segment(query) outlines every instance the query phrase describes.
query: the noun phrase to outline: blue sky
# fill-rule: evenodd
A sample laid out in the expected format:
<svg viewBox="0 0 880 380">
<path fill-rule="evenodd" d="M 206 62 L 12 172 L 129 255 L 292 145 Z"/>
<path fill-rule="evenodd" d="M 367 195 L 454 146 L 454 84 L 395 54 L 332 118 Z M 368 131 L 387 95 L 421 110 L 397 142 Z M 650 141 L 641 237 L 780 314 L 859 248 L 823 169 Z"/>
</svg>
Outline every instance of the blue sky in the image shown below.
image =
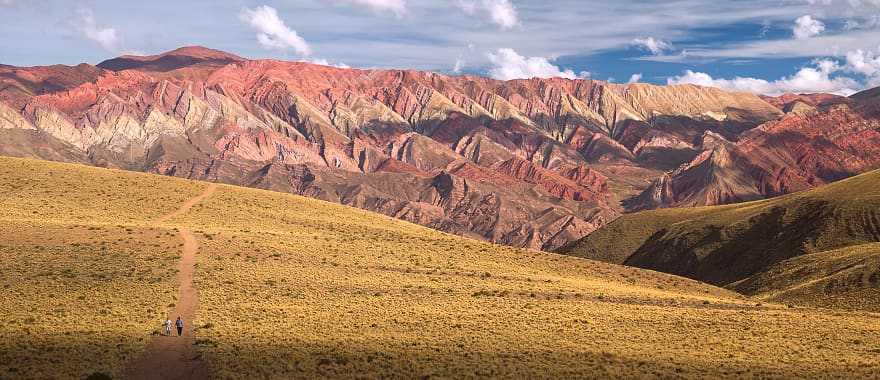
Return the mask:
<svg viewBox="0 0 880 380">
<path fill-rule="evenodd" d="M 725 1 L 680 0 L 660 1 L 631 0 L 601 1 L 577 0 L 542 1 L 512 0 L 187 0 L 138 2 L 93 0 L 0 0 L 0 63 L 18 65 L 95 63 L 124 53 L 153 54 L 187 45 L 202 45 L 253 58 L 278 58 L 366 68 L 411 68 L 443 72 L 487 75 L 502 79 L 539 76 L 588 77 L 619 82 L 691 83 L 764 93 L 825 91 L 846 94 L 880 84 L 880 0 L 747 0 Z"/>
</svg>

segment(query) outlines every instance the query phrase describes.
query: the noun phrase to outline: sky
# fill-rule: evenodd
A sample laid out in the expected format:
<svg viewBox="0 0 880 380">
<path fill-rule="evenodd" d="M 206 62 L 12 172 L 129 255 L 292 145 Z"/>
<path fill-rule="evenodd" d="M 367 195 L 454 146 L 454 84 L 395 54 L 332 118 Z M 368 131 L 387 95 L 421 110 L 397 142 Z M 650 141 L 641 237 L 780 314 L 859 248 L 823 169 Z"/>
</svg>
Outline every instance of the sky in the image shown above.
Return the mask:
<svg viewBox="0 0 880 380">
<path fill-rule="evenodd" d="M 479 74 L 501 79 L 544 77 L 590 78 L 618 82 L 643 82 L 659 84 L 690 83 L 772 95 L 788 92 L 828 92 L 846 95 L 880 85 L 880 0 L 617 0 L 613 1 L 567 0 L 167 0 L 138 1 L 82 0 L 0 0 L 0 63 L 19 66 L 95 63 L 123 54 L 156 54 L 183 46 L 199 45 L 234 53 L 244 57 L 301 60 L 336 66 L 368 68 L 404 68 L 435 71 L 450 74 Z"/>
</svg>

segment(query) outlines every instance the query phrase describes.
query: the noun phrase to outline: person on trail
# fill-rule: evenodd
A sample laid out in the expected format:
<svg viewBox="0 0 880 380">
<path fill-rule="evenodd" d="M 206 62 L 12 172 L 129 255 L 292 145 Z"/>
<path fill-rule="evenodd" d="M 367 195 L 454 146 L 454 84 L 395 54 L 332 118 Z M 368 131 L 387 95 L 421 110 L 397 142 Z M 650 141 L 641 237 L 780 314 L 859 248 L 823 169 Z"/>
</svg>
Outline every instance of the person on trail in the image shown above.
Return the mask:
<svg viewBox="0 0 880 380">
<path fill-rule="evenodd" d="M 176 319 L 176 324 L 178 335 L 179 336 L 181 336 L 183 331 L 184 323 L 182 319 L 178 316 L 177 321 Z"/>
<path fill-rule="evenodd" d="M 172 334 L 172 322 L 170 319 L 166 319 L 164 323 L 165 333 L 166 336 L 171 336 Z"/>
</svg>

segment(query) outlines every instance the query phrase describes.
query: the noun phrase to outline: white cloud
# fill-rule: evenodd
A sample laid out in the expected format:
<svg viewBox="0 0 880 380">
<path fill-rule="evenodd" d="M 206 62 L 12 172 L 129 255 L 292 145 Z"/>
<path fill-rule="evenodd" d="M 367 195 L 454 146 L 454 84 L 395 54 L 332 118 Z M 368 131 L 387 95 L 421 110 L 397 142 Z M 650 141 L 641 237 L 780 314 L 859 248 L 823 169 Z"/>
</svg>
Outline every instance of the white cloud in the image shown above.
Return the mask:
<svg viewBox="0 0 880 380">
<path fill-rule="evenodd" d="M 875 87 L 880 86 L 880 56 L 870 51 L 857 50 L 846 53 L 846 65 L 844 66 L 844 70 L 865 76 L 869 87 Z"/>
<path fill-rule="evenodd" d="M 688 60 L 701 59 L 738 58 L 790 58 L 840 56 L 846 52 L 861 49 L 871 49 L 880 45 L 880 33 L 874 30 L 856 30 L 846 33 L 841 33 L 822 35 L 810 38 L 807 44 L 804 40 L 790 39 L 764 40 L 752 42 L 748 42 L 711 50 L 695 48 L 688 49 Z M 657 56 L 661 59 L 669 58 L 665 56 Z M 645 57 L 650 60 L 656 57 Z"/>
<path fill-rule="evenodd" d="M 518 14 L 514 5 L 508 0 L 455 0 L 455 5 L 469 15 L 474 15 L 478 13 L 482 13 L 488 16 L 492 22 L 496 24 L 503 29 L 509 29 L 513 28 L 519 24 Z"/>
<path fill-rule="evenodd" d="M 571 70 L 562 70 L 557 66 L 552 64 L 548 58 L 542 57 L 527 57 L 520 55 L 512 49 L 508 48 L 502 48 L 493 53 L 487 53 L 487 57 L 493 66 L 489 70 L 489 75 L 493 78 L 502 80 L 558 77 L 571 79 L 575 79 L 579 77 Z M 589 72 L 581 72 L 580 77 L 585 77 L 589 76 Z"/>
<path fill-rule="evenodd" d="M 309 56 L 312 52 L 311 48 L 308 43 L 293 30 L 286 26 L 283 20 L 280 19 L 276 10 L 269 6 L 263 5 L 253 9 L 247 8 L 242 9 L 239 16 L 241 20 L 245 21 L 258 32 L 257 39 L 261 46 L 267 49 L 286 51 L 291 48 L 298 54 L 304 56 Z"/>
<path fill-rule="evenodd" d="M 659 39 L 655 39 L 654 37 L 648 37 L 646 38 L 639 38 L 633 39 L 632 44 L 639 47 L 646 49 L 656 56 L 664 52 L 672 49 L 672 47 L 669 43 Z"/>
<path fill-rule="evenodd" d="M 452 72 L 456 74 L 460 74 L 462 71 L 466 62 L 463 58 L 460 57 L 456 59 Z"/>
<path fill-rule="evenodd" d="M 640 82 L 642 78 L 642 74 L 641 73 L 638 73 L 631 75 L 627 83 L 630 84 Z"/>
<path fill-rule="evenodd" d="M 842 95 L 850 95 L 858 91 L 863 86 L 858 82 L 850 77 L 839 76 L 833 77 L 832 74 L 843 70 L 836 62 L 829 60 L 815 61 L 815 67 L 804 67 L 792 76 L 786 77 L 773 81 L 744 77 L 736 77 L 732 79 L 716 79 L 705 73 L 688 70 L 681 76 L 666 79 L 668 84 L 693 84 L 703 86 L 716 87 L 729 90 L 750 92 L 768 95 L 778 95 L 789 92 L 796 93 L 814 93 L 818 92 L 831 93 Z"/>
<path fill-rule="evenodd" d="M 277 1 L 233 1 L 232 13 L 235 18 L 243 5 L 252 8 L 265 4 L 275 7 L 287 25 L 310 43 L 315 55 L 341 59 L 354 66 L 409 68 L 439 71 L 450 70 L 462 47 L 470 42 L 478 46 L 473 54 L 465 56 L 469 68 L 490 65 L 484 52 L 502 47 L 513 47 L 532 56 L 590 55 L 629 46 L 634 38 L 651 36 L 675 43 L 675 52 L 688 49 L 687 62 L 715 57 L 748 58 L 821 57 L 839 54 L 858 49 L 875 49 L 880 42 L 878 30 L 842 30 L 844 20 L 853 19 L 864 25 L 867 15 L 880 13 L 877 8 L 853 10 L 848 0 L 836 0 L 830 5 L 811 5 L 799 0 L 752 0 L 730 1 L 685 0 L 667 1 L 617 0 L 612 7 L 597 0 L 507 1 L 515 7 L 519 24 L 501 33 L 487 11 L 475 8 L 473 17 L 467 17 L 455 4 L 456 0 L 407 0 L 405 6 L 405 21 L 395 23 L 393 11 L 386 11 L 387 17 L 372 16 L 377 9 L 360 6 L 349 0 Z M 13 18 L 33 20 L 7 20 L 3 42 L 10 47 L 1 54 L 4 63 L 39 64 L 42 55 L 23 54 L 33 44 L 34 30 L 51 27 L 64 7 L 47 6 L 49 11 Z M 168 27 L 179 32 L 174 39 L 214 44 L 225 41 L 228 46 L 241 46 L 241 54 L 258 55 L 262 47 L 256 43 L 256 31 L 239 34 L 239 29 L 205 22 L 202 28 L 188 28 L 184 19 L 164 20 Z M 105 27 L 114 27 L 125 43 L 138 41 L 154 50 L 173 42 L 162 42 L 161 33 L 140 28 L 147 15 L 127 14 L 119 1 L 95 9 L 97 21 Z M 758 30 L 715 40 L 705 29 L 722 25 L 755 25 L 765 21 L 788 30 L 789 35 L 777 40 L 772 32 L 764 39 L 756 40 Z M 795 18 L 808 14 L 827 23 L 827 31 L 811 39 L 809 44 L 789 37 Z M 213 7 L 212 1 L 178 1 L 180 11 L 209 18 L 223 18 L 223 7 Z M 46 53 L 65 58 L 75 54 L 64 48 L 62 39 L 45 42 Z M 62 0 L 13 0 L 13 8 L 38 9 L 33 4 L 69 3 Z M 92 0 L 80 0 L 73 3 L 106 3 Z M 467 0 L 482 8 L 482 0 Z M 645 53 L 646 59 L 661 57 Z M 618 76 L 621 83 L 629 76 Z"/>
<path fill-rule="evenodd" d="M 12 5 L 14 4 L 14 0 L 0 0 L 0 6 L 5 6 Z"/>
<path fill-rule="evenodd" d="M 483 0 L 484 5 L 488 10 L 491 16 L 493 22 L 506 29 L 512 28 L 519 23 L 518 16 L 515 8 L 509 0 Z"/>
<path fill-rule="evenodd" d="M 874 14 L 856 19 L 850 19 L 845 21 L 843 28 L 846 31 L 858 30 L 863 29 L 874 29 L 880 26 L 880 15 Z"/>
<path fill-rule="evenodd" d="M 796 39 L 804 39 L 813 37 L 822 33 L 825 31 L 825 24 L 809 15 L 805 15 L 796 19 L 793 29 L 793 34 Z"/>
<path fill-rule="evenodd" d="M 880 71 L 880 56 L 875 56 L 873 52 L 860 50 L 849 52 L 846 55 L 847 68 L 852 71 L 868 76 L 876 76 Z"/>
<path fill-rule="evenodd" d="M 367 7 L 377 13 L 390 12 L 397 18 L 402 18 L 407 12 L 406 0 L 338 0 L 338 1 L 350 3 L 355 5 Z"/>
<path fill-rule="evenodd" d="M 74 29 L 80 34 L 86 38 L 96 43 L 102 48 L 110 52 L 117 53 L 122 50 L 122 39 L 114 28 L 98 26 L 92 10 L 85 8 L 81 8 L 77 10 L 76 18 L 72 22 Z"/>
<path fill-rule="evenodd" d="M 351 67 L 343 62 L 332 63 L 326 59 L 320 58 L 316 58 L 312 59 L 305 60 L 301 61 L 319 65 L 340 68 L 347 69 Z"/>
</svg>

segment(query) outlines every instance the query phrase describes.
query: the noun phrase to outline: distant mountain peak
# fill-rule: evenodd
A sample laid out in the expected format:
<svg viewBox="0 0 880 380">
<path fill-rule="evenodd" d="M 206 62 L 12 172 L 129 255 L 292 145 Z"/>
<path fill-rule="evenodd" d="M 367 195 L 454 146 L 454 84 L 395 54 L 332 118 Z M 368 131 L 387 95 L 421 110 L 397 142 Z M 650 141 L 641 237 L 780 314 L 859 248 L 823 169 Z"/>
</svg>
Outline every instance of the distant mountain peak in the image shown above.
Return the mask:
<svg viewBox="0 0 880 380">
<path fill-rule="evenodd" d="M 124 55 L 118 58 L 142 60 L 146 61 L 159 59 L 163 57 L 172 56 L 183 56 L 201 59 L 220 59 L 241 61 L 246 59 L 234 54 L 201 46 L 194 45 L 192 46 L 186 46 L 155 55 L 146 56 L 132 55 Z"/>
<path fill-rule="evenodd" d="M 144 56 L 132 55 L 125 55 L 101 62 L 97 66 L 104 69 L 116 71 L 135 69 L 147 71 L 165 72 L 200 64 L 207 64 L 215 66 L 244 61 L 245 59 L 234 54 L 199 46 L 188 46 L 155 55 Z"/>
</svg>

